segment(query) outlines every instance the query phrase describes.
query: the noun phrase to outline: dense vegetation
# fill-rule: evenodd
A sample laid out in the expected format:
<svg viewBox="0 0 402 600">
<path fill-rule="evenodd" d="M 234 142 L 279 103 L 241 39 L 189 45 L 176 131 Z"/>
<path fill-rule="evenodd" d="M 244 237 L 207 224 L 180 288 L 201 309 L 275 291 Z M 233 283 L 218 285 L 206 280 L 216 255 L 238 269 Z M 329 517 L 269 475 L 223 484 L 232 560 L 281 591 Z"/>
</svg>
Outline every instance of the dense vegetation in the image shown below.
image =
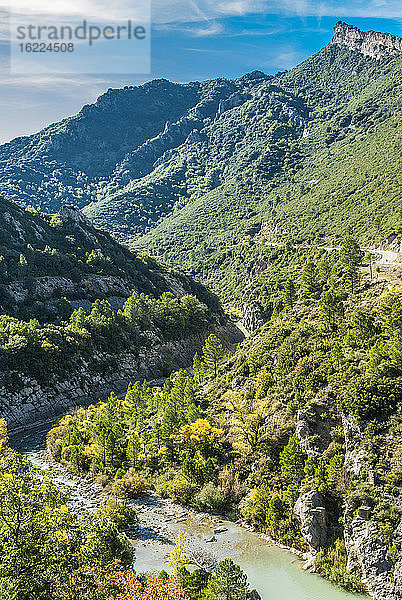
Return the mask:
<svg viewBox="0 0 402 600">
<path fill-rule="evenodd" d="M 332 44 L 291 71 L 270 78 L 256 71 L 235 81 L 220 80 L 178 86 L 163 80 L 107 93 L 80 114 L 31 137 L 15 140 L 0 149 L 5 168 L 1 186 L 11 196 L 40 207 L 58 208 L 66 197 L 138 250 L 134 253 L 98 230 L 71 206 L 53 216 L 0 199 L 0 307 L 0 356 L 3 381 L 17 388 L 20 373 L 48 382 L 50 377 L 75 373 L 84 362 L 94 374 L 114 371 L 125 350 L 135 353 L 201 332 L 207 335 L 226 320 L 215 296 L 188 277 L 137 251 L 145 250 L 185 269 L 219 293 L 235 316 L 244 304 L 251 309 L 255 331 L 232 355 L 224 356 L 222 341 L 211 332 L 190 370 L 172 373 L 167 364 L 163 387 L 151 387 L 145 382 L 129 384 L 125 398 L 115 396 L 62 418 L 49 432 L 46 445 L 54 458 L 76 474 L 93 476 L 111 492 L 100 514 L 76 516 L 66 507 L 67 496 L 47 479 L 38 480 L 27 462 L 7 449 L 5 431 L 0 441 L 0 598 L 73 600 L 120 599 L 247 600 L 247 580 L 234 564 L 226 560 L 211 574 L 203 570 L 189 571 L 180 544 L 173 554 L 174 575 L 140 576 L 132 572 L 133 552 L 127 538 L 118 530 L 137 521 L 131 498 L 149 490 L 201 510 L 222 512 L 241 519 L 280 542 L 314 555 L 315 570 L 332 581 L 357 592 L 365 589 L 358 570 L 350 569 L 348 545 L 356 518 L 371 524 L 376 548 L 384 548 L 388 564 L 396 567 L 402 551 L 398 530 L 402 514 L 402 293 L 400 273 L 373 268 L 373 256 L 358 245 L 385 242 L 400 246 L 402 234 L 401 187 L 401 57 L 374 59 Z M 325 533 L 318 541 L 308 534 L 313 517 L 306 502 L 313 494 Z M 31 175 L 39 155 L 43 169 Z M 89 154 L 88 147 L 103 149 Z"/>
<path fill-rule="evenodd" d="M 103 373 L 114 368 L 121 352 L 127 350 L 136 355 L 140 349 L 149 348 L 167 341 L 182 339 L 196 333 L 209 330 L 213 323 L 205 307 L 195 296 L 185 295 L 178 299 L 172 293 L 164 292 L 157 300 L 135 292 L 126 301 L 121 310 L 115 311 L 107 300 L 96 300 L 88 313 L 81 307 L 75 311 L 67 300 L 63 299 L 59 305 L 66 318 L 61 324 L 40 324 L 38 320 L 22 321 L 8 315 L 0 315 L 0 347 L 3 373 L 19 371 L 42 381 L 60 375 L 65 375 L 73 372 L 84 359 L 90 361 L 92 371 Z"/>
<path fill-rule="evenodd" d="M 232 109 L 221 124 L 226 127 L 228 139 L 237 130 L 247 131 L 249 124 L 257 121 L 256 131 L 268 146 L 268 158 L 264 157 L 255 140 L 248 141 L 248 155 L 257 159 L 247 169 L 243 164 L 237 173 L 211 191 L 199 194 L 133 244 L 138 248 L 146 247 L 155 254 L 182 266 L 211 285 L 222 294 L 231 295 L 242 276 L 242 266 L 235 257 L 243 252 L 247 234 L 254 238 L 257 247 L 252 256 L 258 260 L 260 229 L 273 241 L 283 243 L 289 238 L 293 241 L 326 246 L 337 246 L 341 237 L 351 232 L 367 244 L 380 243 L 400 235 L 401 220 L 399 198 L 401 165 L 400 136 L 401 125 L 399 80 L 401 67 L 401 58 L 377 61 L 349 51 L 330 46 L 273 82 L 265 83 L 263 99 L 248 102 L 241 109 Z M 276 153 L 266 128 L 269 91 L 275 84 L 295 96 L 297 111 L 305 120 L 299 132 L 294 125 L 288 138 L 281 128 L 280 146 L 282 153 L 276 169 L 270 168 Z M 259 112 L 257 102 L 266 102 L 265 112 Z M 224 286 L 215 274 L 225 271 Z"/>
<path fill-rule="evenodd" d="M 30 137 L 4 144 L 0 152 L 4 165 L 3 193 L 48 210 L 58 209 L 64 198 L 83 208 L 89 217 L 136 247 L 189 271 L 227 297 L 236 292 L 243 271 L 235 257 L 242 252 L 245 235 L 255 236 L 260 229 L 273 232 L 274 241 L 285 241 L 290 234 L 291 240 L 337 246 L 341 238 L 352 231 L 362 243 L 371 244 L 400 236 L 401 219 L 399 201 L 401 165 L 400 57 L 386 56 L 379 61 L 333 43 L 292 70 L 272 77 L 256 71 L 232 82 L 224 79 L 180 85 L 158 80 L 141 86 L 109 91 L 92 106 L 85 107 L 79 114 Z M 28 168 L 37 160 L 38 147 L 44 166 L 40 177 Z M 76 132 L 80 125 L 86 130 L 87 140 Z M 100 148 L 90 155 L 84 147 Z M 20 153 L 24 151 L 24 164 L 20 164 Z"/>
<path fill-rule="evenodd" d="M 180 540 L 171 555 L 172 573 L 136 573 L 133 569 L 135 558 L 134 546 L 127 536 L 118 529 L 107 506 L 95 513 L 73 511 L 68 507 L 69 491 L 53 484 L 49 472 L 42 478 L 27 460 L 10 449 L 7 444 L 6 422 L 0 420 L 0 600 L 150 600 L 222 600 L 246 600 L 249 588 L 247 578 L 231 560 L 223 560 L 212 574 L 204 569 L 197 569 L 191 574 L 187 568 L 188 561 Z M 135 513 L 132 508 L 131 523 L 135 520 Z"/>
<path fill-rule="evenodd" d="M 217 299 L 202 286 L 180 272 L 167 268 L 145 254 L 134 253 L 118 243 L 107 233 L 96 228 L 74 207 L 64 206 L 59 214 L 46 214 L 29 207 L 25 210 L 14 203 L 0 198 L 0 305 L 4 311 L 21 318 L 36 317 L 42 321 L 57 321 L 59 317 L 63 318 L 63 299 L 67 298 L 77 306 L 90 306 L 94 300 L 111 298 L 121 302 L 133 291 L 158 297 L 164 292 L 173 292 L 177 295 L 193 294 L 212 311 L 219 311 Z"/>
<path fill-rule="evenodd" d="M 24 209 L 11 202 L 0 199 L 0 300 L 2 311 L 0 318 L 0 340 L 1 380 L 6 385 L 19 386 L 19 379 L 14 373 L 24 374 L 42 381 L 78 372 L 84 361 L 90 364 L 93 373 L 102 373 L 115 369 L 120 353 L 127 350 L 136 355 L 142 349 L 174 340 L 181 340 L 195 334 L 206 333 L 216 325 L 225 323 L 225 318 L 216 297 L 201 285 L 183 274 L 164 267 L 148 256 L 135 254 L 112 239 L 110 235 L 95 228 L 74 207 L 63 207 L 61 214 L 47 215 L 32 208 Z"/>
<path fill-rule="evenodd" d="M 269 323 L 242 345 L 235 355 L 222 360 L 222 347 L 215 335 L 208 338 L 202 355 L 194 358 L 194 375 L 181 371 L 169 377 L 162 389 L 151 389 L 144 383 L 129 387 L 125 399 L 120 400 L 112 394 L 108 401 L 65 417 L 49 433 L 48 446 L 54 457 L 79 473 L 91 472 L 95 477 L 106 474 L 117 495 L 126 498 L 152 487 L 176 501 L 188 503 L 202 510 L 221 510 L 242 517 L 277 540 L 304 550 L 306 546 L 294 509 L 296 501 L 304 491 L 316 490 L 323 496 L 330 515 L 328 542 L 317 557 L 317 568 L 335 581 L 354 589 L 362 589 L 358 577 L 347 573 L 343 533 L 342 510 L 347 521 L 352 519 L 360 505 L 368 505 L 380 524 L 382 534 L 391 548 L 395 528 L 401 515 L 402 481 L 397 440 L 401 430 L 402 398 L 402 289 L 394 286 L 379 296 L 377 284 L 366 275 L 362 280 L 359 266 L 362 254 L 355 241 L 349 236 L 330 260 L 318 254 L 310 256 L 296 279 L 283 287 L 281 303 L 277 305 Z M 362 430 L 362 464 L 358 474 L 345 470 L 345 419 L 356 419 Z M 314 423 L 314 430 L 304 437 L 294 432 L 301 413 Z"/>
</svg>

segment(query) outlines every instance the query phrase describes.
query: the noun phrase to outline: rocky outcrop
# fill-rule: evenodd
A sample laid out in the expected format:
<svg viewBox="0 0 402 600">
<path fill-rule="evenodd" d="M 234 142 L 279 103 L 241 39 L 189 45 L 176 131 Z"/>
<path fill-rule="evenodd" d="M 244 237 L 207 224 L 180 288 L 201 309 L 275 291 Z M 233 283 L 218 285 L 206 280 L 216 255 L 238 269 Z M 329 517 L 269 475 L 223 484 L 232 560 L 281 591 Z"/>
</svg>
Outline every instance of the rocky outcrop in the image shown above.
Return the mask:
<svg viewBox="0 0 402 600">
<path fill-rule="evenodd" d="M 331 43 L 339 46 L 343 46 L 353 51 L 357 51 L 364 55 L 378 60 L 388 55 L 396 55 L 402 52 L 402 38 L 388 33 L 383 33 L 372 31 L 363 32 L 356 27 L 347 24 L 343 22 L 339 21 L 334 28 L 334 35 Z"/>
<path fill-rule="evenodd" d="M 93 225 L 89 219 L 76 207 L 72 205 L 63 205 L 60 210 L 60 216 L 64 219 L 69 220 L 74 223 L 75 228 L 79 230 L 82 235 L 89 241 L 96 244 L 97 238 L 95 234 L 95 229 Z"/>
<path fill-rule="evenodd" d="M 383 540 L 377 523 L 356 516 L 346 529 L 345 534 L 345 541 L 348 558 L 347 568 L 349 572 L 359 571 L 369 593 L 376 600 L 402 600 L 402 558 L 398 559 L 395 566 L 388 555 L 387 546 Z"/>
<path fill-rule="evenodd" d="M 20 372 L 13 372 L 0 378 L 0 417 L 6 419 L 10 431 L 16 431 L 35 426 L 45 421 L 51 420 L 75 407 L 87 405 L 101 398 L 105 400 L 111 391 L 119 395 L 124 394 L 130 381 L 153 380 L 166 376 L 171 370 L 188 367 L 192 362 L 195 352 L 200 351 L 206 335 L 199 334 L 183 340 L 164 344 L 156 339 L 148 339 L 148 345 L 143 347 L 138 351 L 127 351 L 118 355 L 109 355 L 105 353 L 96 353 L 89 362 L 81 358 L 73 368 L 74 376 L 62 378 L 53 375 L 45 384 Z M 243 339 L 241 332 L 233 325 L 215 330 L 217 334 L 228 348 L 232 348 Z"/>
<path fill-rule="evenodd" d="M 330 424 L 327 413 L 328 407 L 319 400 L 315 400 L 306 407 L 298 411 L 296 421 L 296 427 L 295 432 L 301 447 L 307 455 L 314 458 L 318 458 L 327 447 L 331 441 L 330 430 Z"/>
<path fill-rule="evenodd" d="M 85 275 L 80 281 L 74 281 L 67 277 L 37 277 L 32 284 L 24 280 L 16 281 L 11 283 L 6 287 L 6 291 L 14 303 L 18 304 L 29 300 L 30 302 L 41 301 L 45 301 L 54 298 L 66 297 L 77 299 L 94 299 L 98 297 L 119 296 L 127 298 L 133 290 L 128 283 L 121 278 L 113 276 L 89 275 Z"/>
<path fill-rule="evenodd" d="M 227 98 L 220 101 L 217 111 L 217 118 L 226 111 L 236 107 L 241 106 L 245 102 L 252 97 L 250 93 L 244 93 L 238 92 L 233 94 Z"/>
<path fill-rule="evenodd" d="M 242 312 L 243 316 L 242 319 L 242 323 L 244 327 L 247 331 L 251 333 L 253 332 L 263 325 L 266 321 L 263 311 L 261 307 L 258 303 L 250 303 L 243 306 Z"/>
<path fill-rule="evenodd" d="M 310 552 L 314 554 L 324 546 L 327 540 L 328 532 L 327 515 L 322 494 L 315 489 L 300 495 L 295 504 L 294 510 L 296 517 L 301 521 L 301 532 L 305 540 L 308 544 L 310 548 Z"/>
<path fill-rule="evenodd" d="M 361 446 L 364 434 L 364 427 L 354 415 L 342 415 L 342 424 L 344 433 L 346 449 L 345 458 L 345 471 L 351 476 L 359 476 L 364 466 L 364 451 Z"/>
</svg>

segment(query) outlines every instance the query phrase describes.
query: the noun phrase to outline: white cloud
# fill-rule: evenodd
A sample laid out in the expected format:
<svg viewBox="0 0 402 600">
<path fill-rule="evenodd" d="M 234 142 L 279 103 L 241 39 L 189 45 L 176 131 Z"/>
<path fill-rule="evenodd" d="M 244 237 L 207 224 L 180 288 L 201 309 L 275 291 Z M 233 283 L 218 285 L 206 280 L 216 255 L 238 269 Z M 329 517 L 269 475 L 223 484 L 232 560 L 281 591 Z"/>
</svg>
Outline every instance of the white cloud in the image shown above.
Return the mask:
<svg viewBox="0 0 402 600">
<path fill-rule="evenodd" d="M 119 2 L 111 2 L 104 0 L 13 0 L 12 11 L 15 14 L 37 16 L 51 16 L 59 18 L 85 18 L 105 22 L 113 20 L 118 21 L 130 18 L 133 20 L 139 20 L 148 14 L 150 5 L 150 0 L 119 0 Z"/>
<path fill-rule="evenodd" d="M 311 16 L 331 16 L 346 15 L 358 17 L 377 18 L 402 18 L 402 7 L 401 0 L 320 0 L 221 0 L 217 2 L 213 0 L 172 0 L 168 2 L 164 0 L 154 0 L 153 4 L 154 8 L 153 15 L 154 21 L 162 23 L 195 21 L 202 17 L 212 19 L 222 16 L 235 16 L 256 13 L 306 17 Z"/>
<path fill-rule="evenodd" d="M 168 25 L 174 26 L 197 24 L 192 33 L 197 36 L 221 34 L 221 30 L 215 22 L 223 17 L 242 16 L 253 13 L 303 17 L 314 16 L 318 17 L 329 16 L 380 18 L 402 18 L 402 4 L 400 0 L 312 0 L 152 0 L 152 21 L 155 26 L 160 27 Z M 110 22 L 124 21 L 129 18 L 136 21 L 146 20 L 151 3 L 151 0 L 119 0 L 115 3 L 108 0 L 13 0 L 12 12 L 26 17 L 64 20 L 73 19 L 86 19 L 105 23 Z"/>
<path fill-rule="evenodd" d="M 233 16 L 242 15 L 253 13 L 263 12 L 265 2 L 257 0 L 225 0 L 215 4 L 217 12 L 223 15 L 229 15 Z"/>
<path fill-rule="evenodd" d="M 265 3 L 265 11 L 277 14 L 296 15 L 304 17 L 311 16 L 323 17 L 324 16 L 334 16 L 345 15 L 351 17 L 382 18 L 402 18 L 402 6 L 400 0 L 359 0 L 341 1 L 337 0 L 324 0 L 320 2 L 312 0 L 267 0 Z"/>
</svg>

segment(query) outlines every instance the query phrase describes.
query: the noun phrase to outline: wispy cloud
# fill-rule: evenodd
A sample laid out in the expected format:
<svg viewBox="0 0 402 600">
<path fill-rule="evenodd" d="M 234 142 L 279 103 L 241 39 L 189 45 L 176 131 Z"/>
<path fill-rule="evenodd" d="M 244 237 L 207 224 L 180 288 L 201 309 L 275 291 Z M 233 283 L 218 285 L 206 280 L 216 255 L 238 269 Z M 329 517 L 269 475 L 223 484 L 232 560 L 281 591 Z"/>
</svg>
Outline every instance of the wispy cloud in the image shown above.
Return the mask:
<svg viewBox="0 0 402 600">
<path fill-rule="evenodd" d="M 153 25 L 158 29 L 181 30 L 196 37 L 204 35 L 221 35 L 225 31 L 223 23 L 227 18 L 259 14 L 264 15 L 275 15 L 287 18 L 298 17 L 304 24 L 307 17 L 315 17 L 318 21 L 318 26 L 322 17 L 349 18 L 373 18 L 402 20 L 402 5 L 401 0 L 307 0 L 223 0 L 216 2 L 212 0 L 172 0 L 168 3 L 164 0 L 153 0 Z M 267 35 L 267 33 L 244 31 L 250 35 Z"/>
<path fill-rule="evenodd" d="M 325 0 L 321 1 L 307 0 L 269 0 L 264 3 L 264 10 L 270 11 L 274 14 L 284 14 L 303 17 L 314 16 L 319 17 L 345 15 L 352 17 L 377 18 L 402 18 L 402 6 L 400 0 L 358 0 L 350 0 L 349 2 L 336 0 Z"/>
<path fill-rule="evenodd" d="M 311 17 L 321 18 L 325 16 L 344 17 L 387 18 L 402 19 L 402 0 L 247 0 L 152 0 L 152 21 L 156 28 L 182 29 L 195 37 L 217 35 L 221 34 L 223 29 L 222 20 L 226 18 L 244 16 L 251 14 L 276 15 L 304 18 Z M 147 20 L 151 0 L 121 0 L 114 2 L 107 0 L 13 0 L 12 13 L 30 18 L 44 16 L 48 19 L 68 20 L 84 18 L 100 22 L 124 21 L 129 18 L 135 21 Z"/>
<path fill-rule="evenodd" d="M 401 0 L 321 0 L 222 0 L 217 2 L 212 0 L 173 0 L 168 3 L 164 0 L 154 0 L 154 20 L 161 23 L 176 22 L 188 22 L 198 20 L 201 15 L 210 19 L 218 18 L 224 16 L 239 16 L 259 13 L 305 17 L 314 16 L 318 17 L 327 16 L 348 15 L 357 17 L 376 18 L 402 18 L 402 7 Z"/>
<path fill-rule="evenodd" d="M 15 14 L 31 16 L 47 15 L 59 18 L 80 18 L 84 17 L 102 22 L 114 20 L 116 21 L 125 20 L 129 17 L 135 20 L 139 20 L 148 14 L 150 4 L 149 0 L 119 0 L 119 2 L 110 2 L 106 0 L 13 0 L 12 11 Z"/>
<path fill-rule="evenodd" d="M 170 32 L 178 30 L 181 32 L 193 37 L 204 37 L 220 35 L 224 32 L 224 25 L 215 19 L 213 20 L 205 20 L 185 23 L 177 22 L 155 25 L 154 23 L 154 29 L 163 32 Z"/>
</svg>

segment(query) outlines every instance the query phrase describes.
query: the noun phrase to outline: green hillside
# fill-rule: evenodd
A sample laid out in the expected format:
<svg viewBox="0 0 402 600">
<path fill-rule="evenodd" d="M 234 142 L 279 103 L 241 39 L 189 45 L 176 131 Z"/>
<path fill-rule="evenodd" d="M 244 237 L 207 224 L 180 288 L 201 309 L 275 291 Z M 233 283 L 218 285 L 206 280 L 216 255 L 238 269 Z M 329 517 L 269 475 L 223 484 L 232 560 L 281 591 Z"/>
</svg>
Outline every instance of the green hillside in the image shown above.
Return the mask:
<svg viewBox="0 0 402 600">
<path fill-rule="evenodd" d="M 303 98 L 306 121 L 303 134 L 284 145 L 289 157 L 282 159 L 276 173 L 244 172 L 218 188 L 195 199 L 166 219 L 147 235 L 137 240 L 135 245 L 188 268 L 206 280 L 216 279 L 217 269 L 226 273 L 228 269 L 243 269 L 232 257 L 242 252 L 245 236 L 258 234 L 262 224 L 280 234 L 272 238 L 280 242 L 288 240 L 335 246 L 343 236 L 352 231 L 365 244 L 381 243 L 397 231 L 401 224 L 400 201 L 401 177 L 401 92 L 399 84 L 402 62 L 400 58 L 376 60 L 330 46 L 281 78 L 279 83 L 287 90 Z M 256 241 L 256 257 L 262 245 Z M 251 155 L 255 144 L 248 147 Z"/>
<path fill-rule="evenodd" d="M 187 293 L 194 294 L 212 310 L 218 310 L 217 299 L 202 286 L 183 274 L 163 266 L 148 256 L 133 252 L 116 242 L 109 233 L 98 229 L 73 206 L 64 206 L 59 214 L 48 214 L 29 207 L 25 209 L 10 201 L 0 198 L 0 300 L 2 309 L 13 314 L 35 316 L 43 320 L 53 319 L 57 313 L 57 305 L 61 298 L 88 307 L 97 299 L 114 298 L 123 302 L 132 292 L 143 293 L 156 298 L 166 291 L 179 296 Z"/>
<path fill-rule="evenodd" d="M 181 85 L 158 79 L 141 86 L 108 91 L 93 105 L 84 107 L 79 114 L 28 138 L 20 138 L 0 147 L 0 163 L 4 166 L 0 180 L 0 190 L 20 203 L 55 210 L 67 200 L 80 207 L 93 223 L 135 248 L 185 270 L 210 285 L 225 299 L 244 293 L 242 282 L 245 258 L 251 265 L 266 256 L 259 231 L 271 242 L 332 246 L 351 231 L 364 245 L 381 244 L 400 235 L 401 135 L 401 38 L 356 30 L 339 22 L 332 43 L 291 71 L 270 76 L 257 71 L 232 81 L 224 79 Z M 356 32 L 367 41 L 359 48 L 350 41 Z"/>
</svg>

